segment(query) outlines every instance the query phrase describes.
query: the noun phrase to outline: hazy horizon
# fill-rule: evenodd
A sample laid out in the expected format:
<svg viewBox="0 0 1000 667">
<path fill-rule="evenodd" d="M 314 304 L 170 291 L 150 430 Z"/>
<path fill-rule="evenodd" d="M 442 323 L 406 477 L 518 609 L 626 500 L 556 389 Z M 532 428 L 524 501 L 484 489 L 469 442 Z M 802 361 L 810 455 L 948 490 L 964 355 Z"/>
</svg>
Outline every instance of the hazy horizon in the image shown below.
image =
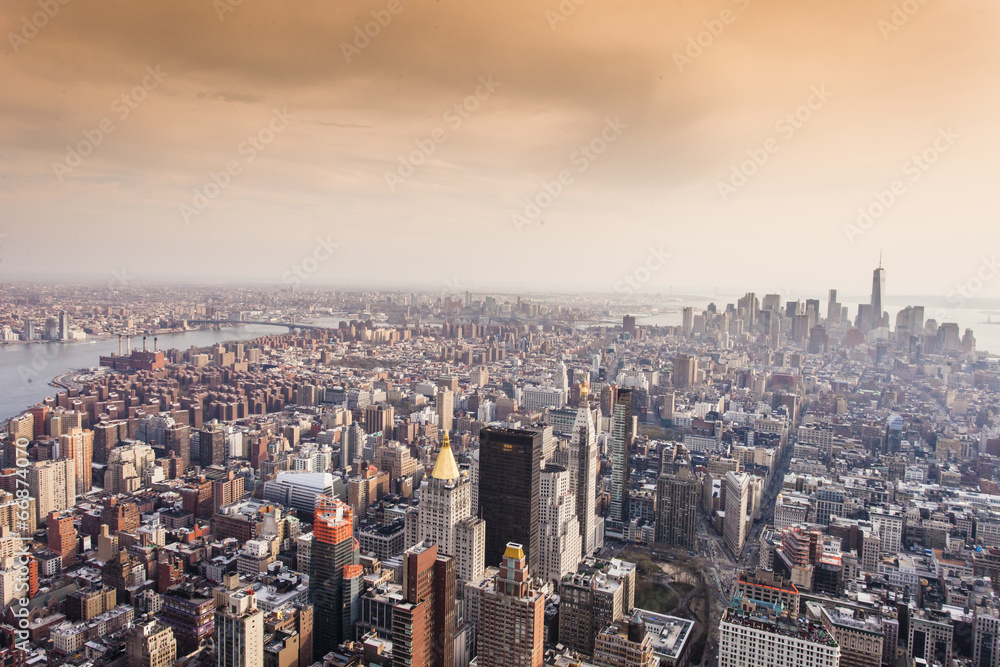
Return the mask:
<svg viewBox="0 0 1000 667">
<path fill-rule="evenodd" d="M 992 3 L 860 2 L 815 5 L 776 0 L 637 2 L 626 11 L 585 0 L 469 5 L 454 0 L 345 2 L 333 8 L 313 0 L 277 7 L 261 0 L 139 3 L 10 0 L 0 8 L 5 37 L 0 72 L 8 86 L 0 105 L 0 280 L 107 280 L 123 272 L 138 281 L 320 285 L 406 286 L 619 293 L 622 277 L 655 265 L 630 297 L 713 284 L 731 291 L 786 291 L 824 297 L 828 289 L 865 295 L 882 252 L 889 293 L 948 295 L 964 284 L 975 299 L 1000 298 L 993 251 L 998 237 L 992 194 L 1000 145 L 999 43 L 1000 7 Z M 300 280 L 290 272 L 322 255 Z M 869 210 L 872 222 L 858 221 L 858 208 Z"/>
</svg>

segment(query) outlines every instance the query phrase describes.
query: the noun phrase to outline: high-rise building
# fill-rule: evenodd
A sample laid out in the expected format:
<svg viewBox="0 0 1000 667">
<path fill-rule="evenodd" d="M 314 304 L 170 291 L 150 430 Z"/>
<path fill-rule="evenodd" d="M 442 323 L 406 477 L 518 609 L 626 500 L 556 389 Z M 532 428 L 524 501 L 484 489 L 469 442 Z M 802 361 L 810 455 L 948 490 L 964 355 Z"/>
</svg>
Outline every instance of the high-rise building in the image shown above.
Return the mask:
<svg viewBox="0 0 1000 667">
<path fill-rule="evenodd" d="M 660 544 L 683 547 L 692 551 L 696 545 L 695 536 L 698 498 L 701 490 L 701 486 L 688 467 L 680 467 L 676 474 L 662 474 L 657 481 L 657 501 L 655 531 L 655 541 Z"/>
<path fill-rule="evenodd" d="M 576 570 L 581 558 L 581 538 L 575 503 L 576 499 L 575 494 L 571 492 L 569 471 L 565 467 L 548 463 L 541 473 L 539 525 L 540 540 L 539 567 L 536 576 L 557 586 L 564 575 Z"/>
<path fill-rule="evenodd" d="M 885 270 L 881 264 L 881 254 L 879 265 L 873 272 L 873 281 L 871 299 L 871 316 L 872 320 L 868 328 L 876 328 L 879 326 L 883 316 L 883 301 L 885 294 L 885 285 L 886 279 Z"/>
<path fill-rule="evenodd" d="M 581 535 L 581 551 L 583 555 L 592 553 L 598 546 L 596 506 L 598 453 L 594 412 L 587 405 L 577 409 L 570 435 L 569 452 L 570 487 L 575 496 L 576 511 Z"/>
<path fill-rule="evenodd" d="M 419 496 L 417 537 L 421 542 L 429 540 L 436 544 L 440 553 L 455 557 L 457 574 L 464 582 L 480 577 L 485 568 L 485 526 L 474 527 L 482 521 L 473 519 L 471 501 L 471 481 L 467 472 L 461 471 L 457 464 L 446 432 L 434 467 L 429 477 L 422 482 Z"/>
<path fill-rule="evenodd" d="M 185 470 L 191 465 L 190 442 L 191 429 L 189 425 L 175 423 L 164 428 L 164 447 L 169 452 L 174 452 L 177 458 L 182 459 Z"/>
<path fill-rule="evenodd" d="M 60 458 L 72 459 L 75 473 L 75 490 L 77 494 L 83 495 L 89 492 L 92 486 L 92 470 L 94 439 L 94 433 L 90 430 L 85 430 L 78 427 L 73 427 L 65 434 L 59 436 L 59 448 Z"/>
<path fill-rule="evenodd" d="M 692 307 L 684 307 L 682 313 L 682 336 L 685 338 L 690 338 L 693 330 L 693 318 L 694 316 Z"/>
<path fill-rule="evenodd" d="M 438 418 L 438 425 L 441 430 L 447 432 L 452 431 L 454 412 L 454 394 L 451 390 L 445 389 L 439 389 L 436 396 L 436 406 Z"/>
<path fill-rule="evenodd" d="M 76 564 L 78 535 L 74 525 L 74 519 L 71 511 L 51 511 L 47 518 L 47 536 L 48 548 L 61 556 L 63 568 Z"/>
<path fill-rule="evenodd" d="M 973 664 L 977 667 L 997 667 L 1000 663 L 1000 614 L 995 608 L 977 606 L 974 613 L 973 634 Z"/>
<path fill-rule="evenodd" d="M 171 628 L 150 615 L 137 621 L 133 627 L 128 631 L 126 640 L 127 667 L 172 667 L 177 657 L 177 643 Z"/>
<path fill-rule="evenodd" d="M 480 620 L 478 631 L 478 663 L 480 667 L 543 667 L 544 618 L 545 596 L 531 586 L 526 556 L 521 544 L 511 543 L 506 546 L 500 565 L 500 571 L 483 591 L 480 603 Z"/>
<path fill-rule="evenodd" d="M 241 475 L 236 475 L 234 471 L 229 470 L 224 478 L 212 481 L 212 489 L 213 507 L 216 511 L 221 507 L 235 503 L 243 499 L 245 478 Z"/>
<path fill-rule="evenodd" d="M 613 407 L 610 446 L 611 472 L 609 515 L 605 531 L 615 535 L 621 535 L 629 521 L 629 496 L 630 458 L 634 433 L 634 422 L 632 408 L 632 389 L 619 388 Z"/>
<path fill-rule="evenodd" d="M 634 606 L 636 583 L 636 567 L 634 563 L 613 559 L 608 561 L 587 557 L 577 570 L 564 576 L 558 589 L 561 601 L 559 608 L 559 642 L 575 651 L 593 655 L 595 648 L 595 637 L 603 629 L 632 613 Z"/>
<path fill-rule="evenodd" d="M 742 551 L 745 543 L 747 523 L 747 514 L 749 499 L 749 475 L 744 473 L 728 471 L 723 481 L 726 486 L 725 515 L 723 525 L 723 536 L 726 545 L 734 555 L 739 555 Z"/>
<path fill-rule="evenodd" d="M 622 327 L 624 332 L 630 334 L 634 339 L 636 335 L 636 317 L 629 315 L 624 315 L 623 320 Z"/>
<path fill-rule="evenodd" d="M 257 607 L 256 592 L 252 586 L 241 586 L 238 574 L 233 573 L 225 575 L 223 585 L 212 591 L 216 604 L 215 621 L 215 638 L 216 666 L 221 667 L 258 667 L 264 664 L 264 612 Z"/>
<path fill-rule="evenodd" d="M 673 374 L 672 379 L 674 388 L 685 389 L 694 385 L 697 380 L 697 371 L 698 367 L 697 358 L 691 355 L 685 354 L 678 354 L 673 361 Z"/>
<path fill-rule="evenodd" d="M 842 311 L 842 306 L 837 300 L 838 293 L 836 289 L 829 290 L 827 316 L 827 326 L 830 328 L 835 328 L 840 324 Z"/>
<path fill-rule="evenodd" d="M 452 557 L 439 554 L 438 546 L 430 541 L 418 543 L 403 554 L 403 584 L 404 600 L 392 608 L 393 665 L 400 667 L 451 667 L 454 663 L 456 623 L 455 563 Z"/>
<path fill-rule="evenodd" d="M 343 448 L 342 467 L 348 469 L 357 461 L 361 458 L 365 444 L 365 433 L 364 429 L 360 423 L 353 423 L 348 427 Z"/>
<path fill-rule="evenodd" d="M 539 554 L 539 521 L 540 481 L 542 461 L 542 436 L 540 432 L 515 429 L 486 428 L 481 430 L 479 451 L 480 471 L 478 499 L 478 514 L 486 523 L 485 562 L 501 562 L 509 541 L 526 546 L 529 571 L 537 573 Z"/>
<path fill-rule="evenodd" d="M 52 461 L 37 461 L 29 468 L 28 481 L 29 496 L 36 499 L 37 522 L 42 523 L 51 511 L 59 512 L 74 506 L 76 497 L 75 466 L 74 461 L 69 459 L 60 459 Z"/>
<path fill-rule="evenodd" d="M 752 605 L 747 610 L 734 606 L 725 611 L 720 622 L 719 667 L 839 667 L 841 652 L 839 646 L 828 629 L 820 623 L 805 619 L 794 622 L 790 622 L 780 616 L 775 609 L 764 604 Z"/>
<path fill-rule="evenodd" d="M 343 622 L 344 592 L 344 571 L 347 566 L 359 563 L 359 546 L 353 535 L 353 512 L 347 504 L 330 496 L 319 496 L 316 500 L 311 551 L 310 574 L 310 598 L 314 606 L 314 655 L 322 656 L 336 648 L 341 642 L 351 638 L 351 629 Z"/>
<path fill-rule="evenodd" d="M 392 405 L 381 403 L 366 406 L 364 410 L 364 429 L 366 433 L 382 433 L 386 435 L 392 433 L 392 429 L 394 418 L 394 409 Z"/>
<path fill-rule="evenodd" d="M 207 428 L 198 432 L 199 440 L 199 457 L 201 467 L 207 467 L 213 465 L 224 465 L 226 460 L 226 437 L 225 430 L 220 426 L 216 425 L 215 427 L 210 426 Z"/>
</svg>

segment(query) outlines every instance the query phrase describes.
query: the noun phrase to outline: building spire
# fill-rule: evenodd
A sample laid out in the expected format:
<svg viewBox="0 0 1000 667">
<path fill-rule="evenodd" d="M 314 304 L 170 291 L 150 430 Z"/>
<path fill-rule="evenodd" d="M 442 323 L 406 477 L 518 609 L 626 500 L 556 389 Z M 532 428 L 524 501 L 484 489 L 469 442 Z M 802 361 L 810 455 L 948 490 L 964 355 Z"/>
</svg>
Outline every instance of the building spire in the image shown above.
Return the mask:
<svg viewBox="0 0 1000 667">
<path fill-rule="evenodd" d="M 879 263 L 878 268 L 881 269 L 882 269 L 882 249 L 880 249 Z"/>
<path fill-rule="evenodd" d="M 453 480 L 460 476 L 458 466 L 451 448 L 447 430 L 442 440 L 442 445 L 432 472 L 431 477 L 435 479 L 444 480 Z"/>
</svg>

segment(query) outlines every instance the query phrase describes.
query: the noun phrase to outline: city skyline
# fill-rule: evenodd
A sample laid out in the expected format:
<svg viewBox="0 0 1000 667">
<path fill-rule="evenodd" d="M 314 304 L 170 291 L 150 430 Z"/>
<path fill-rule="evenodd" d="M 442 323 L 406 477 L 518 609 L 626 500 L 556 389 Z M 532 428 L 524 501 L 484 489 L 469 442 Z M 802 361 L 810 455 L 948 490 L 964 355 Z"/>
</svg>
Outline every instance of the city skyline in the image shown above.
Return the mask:
<svg viewBox="0 0 1000 667">
<path fill-rule="evenodd" d="M 1 278 L 11 279 L 107 279 L 123 269 L 137 280 L 261 281 L 282 285 L 291 267 L 318 253 L 324 257 L 302 284 L 442 284 L 462 275 L 479 284 L 607 291 L 654 253 L 669 254 L 642 289 L 664 293 L 672 285 L 738 285 L 749 270 L 762 285 L 796 281 L 814 290 L 825 289 L 841 275 L 866 272 L 882 247 L 895 284 L 910 293 L 946 294 L 990 259 L 995 226 L 987 188 L 1000 138 L 993 122 L 1000 103 L 996 82 L 984 75 L 1000 63 L 993 35 L 1000 11 L 992 4 L 849 3 L 820 9 L 766 0 L 638 5 L 627 15 L 592 2 L 469 8 L 457 3 L 341 6 L 336 13 L 313 1 L 282 8 L 228 0 L 127 6 L 60 2 L 38 19 L 38 3 L 18 0 L 0 8 L 7 56 L 0 63 L 10 93 L 0 105 L 3 131 Z M 34 235 L 73 236 L 76 252 L 41 266 L 29 251 Z M 630 233 L 609 245 L 598 240 L 623 227 Z M 372 231 L 379 235 L 378 262 L 370 261 Z M 990 281 L 980 296 L 997 298 L 1000 287 Z"/>
</svg>

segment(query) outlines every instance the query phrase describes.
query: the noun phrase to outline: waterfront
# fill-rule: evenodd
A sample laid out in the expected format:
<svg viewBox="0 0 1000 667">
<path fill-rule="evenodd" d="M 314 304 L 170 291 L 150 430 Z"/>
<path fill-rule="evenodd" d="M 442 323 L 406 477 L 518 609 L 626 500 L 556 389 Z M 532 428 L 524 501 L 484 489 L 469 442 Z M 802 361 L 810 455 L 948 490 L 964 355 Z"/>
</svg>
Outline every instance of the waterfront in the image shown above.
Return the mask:
<svg viewBox="0 0 1000 667">
<path fill-rule="evenodd" d="M 53 396 L 60 390 L 48 384 L 52 379 L 73 370 L 97 366 L 100 356 L 118 352 L 118 338 L 59 343 L 38 343 L 0 346 L 0 375 L 4 380 L 0 385 L 0 420 L 15 416 L 47 396 Z M 208 329 L 166 334 L 157 336 L 159 349 L 201 347 L 229 340 L 247 340 L 270 334 L 282 333 L 287 330 L 278 327 L 262 325 L 242 325 L 218 330 Z M 133 350 L 142 345 L 142 336 L 132 338 Z M 147 345 L 152 349 L 153 337 L 148 336 Z"/>
</svg>

